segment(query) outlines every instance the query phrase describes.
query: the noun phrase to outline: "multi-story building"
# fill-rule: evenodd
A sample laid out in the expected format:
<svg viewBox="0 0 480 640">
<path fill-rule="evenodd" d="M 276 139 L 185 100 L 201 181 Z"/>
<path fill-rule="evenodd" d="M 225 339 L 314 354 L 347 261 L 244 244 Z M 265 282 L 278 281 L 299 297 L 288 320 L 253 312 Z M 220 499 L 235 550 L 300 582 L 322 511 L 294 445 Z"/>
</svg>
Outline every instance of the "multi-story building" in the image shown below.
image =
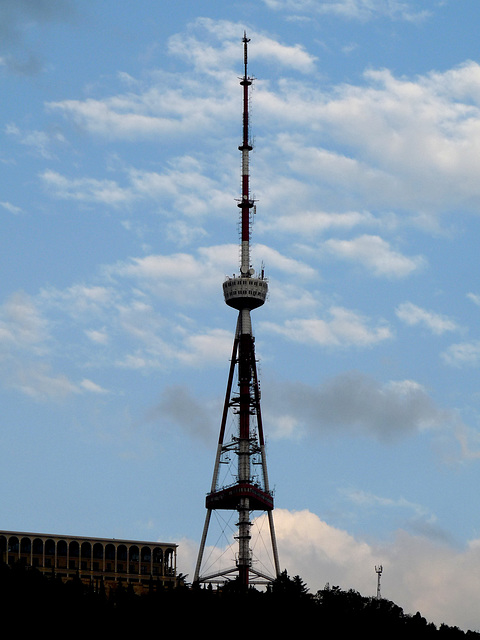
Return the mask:
<svg viewBox="0 0 480 640">
<path fill-rule="evenodd" d="M 136 593 L 143 593 L 153 581 L 156 585 L 177 586 L 176 559 L 178 545 L 171 543 L 152 542 L 112 539 L 79 537 L 31 533 L 0 530 L 0 560 L 10 565 L 22 561 L 26 566 L 33 567 L 44 573 L 52 573 L 66 581 L 78 575 L 83 582 L 95 585 L 103 584 L 107 592 L 121 583 L 126 586 L 131 584 Z"/>
</svg>

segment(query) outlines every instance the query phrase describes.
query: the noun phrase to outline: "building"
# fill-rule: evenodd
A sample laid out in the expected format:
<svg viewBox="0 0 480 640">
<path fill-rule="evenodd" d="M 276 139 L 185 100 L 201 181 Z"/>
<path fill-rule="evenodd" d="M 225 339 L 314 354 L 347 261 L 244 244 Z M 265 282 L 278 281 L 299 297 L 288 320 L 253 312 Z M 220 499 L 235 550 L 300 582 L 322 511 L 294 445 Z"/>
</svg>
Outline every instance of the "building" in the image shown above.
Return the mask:
<svg viewBox="0 0 480 640">
<path fill-rule="evenodd" d="M 0 560 L 9 565 L 21 562 L 42 572 L 52 574 L 66 581 L 78 575 L 82 582 L 96 586 L 103 584 L 107 592 L 121 584 L 125 586 L 132 585 L 135 592 L 139 594 L 147 590 L 152 583 L 163 586 L 176 586 L 178 581 L 176 570 L 177 544 L 167 543 L 54 535 L 0 530 Z"/>
</svg>

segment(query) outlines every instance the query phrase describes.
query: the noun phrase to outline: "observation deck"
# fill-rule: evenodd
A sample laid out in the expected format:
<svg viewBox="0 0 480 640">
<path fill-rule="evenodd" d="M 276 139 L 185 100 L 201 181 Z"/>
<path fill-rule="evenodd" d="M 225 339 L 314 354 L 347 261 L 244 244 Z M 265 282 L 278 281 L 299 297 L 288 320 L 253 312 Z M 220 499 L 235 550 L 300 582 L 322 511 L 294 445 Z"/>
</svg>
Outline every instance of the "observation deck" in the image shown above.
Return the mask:
<svg viewBox="0 0 480 640">
<path fill-rule="evenodd" d="M 224 297 L 227 305 L 238 310 L 247 309 L 251 310 L 262 306 L 265 302 L 268 291 L 268 285 L 266 280 L 262 278 L 249 277 L 245 276 L 234 277 L 225 279 L 223 285 Z"/>
<path fill-rule="evenodd" d="M 268 491 L 266 491 L 257 485 L 247 482 L 241 482 L 206 495 L 206 507 L 210 509 L 221 509 L 234 510 L 238 508 L 240 499 L 245 498 L 249 498 L 249 509 L 256 510 L 268 511 L 274 509 L 274 502 L 272 494 Z"/>
</svg>

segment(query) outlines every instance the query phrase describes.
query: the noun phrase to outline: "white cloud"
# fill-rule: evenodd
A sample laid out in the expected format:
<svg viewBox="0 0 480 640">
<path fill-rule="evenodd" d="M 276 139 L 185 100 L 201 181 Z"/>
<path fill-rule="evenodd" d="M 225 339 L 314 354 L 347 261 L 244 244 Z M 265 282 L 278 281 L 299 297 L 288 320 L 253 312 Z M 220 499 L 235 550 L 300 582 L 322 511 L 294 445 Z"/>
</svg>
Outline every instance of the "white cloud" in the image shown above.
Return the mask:
<svg viewBox="0 0 480 640">
<path fill-rule="evenodd" d="M 221 264 L 237 256 L 237 247 L 232 245 L 199 249 L 197 257 L 184 254 L 165 256 L 148 256 L 125 263 L 105 267 L 94 284 L 78 283 L 64 289 L 44 288 L 35 298 L 18 291 L 0 306 L 0 350 L 2 354 L 0 371 L 3 387 L 17 389 L 35 399 L 55 399 L 83 391 L 106 394 L 106 389 L 90 378 L 78 376 L 78 371 L 88 366 L 102 369 L 119 367 L 131 369 L 163 369 L 171 367 L 204 368 L 227 363 L 231 353 L 232 333 L 213 326 L 200 326 L 191 319 L 178 313 L 172 301 L 187 305 L 209 305 L 213 294 L 222 303 L 221 284 L 224 277 Z M 68 340 L 68 348 L 60 348 L 63 339 Z M 78 377 L 80 383 L 71 382 Z"/>
<path fill-rule="evenodd" d="M 332 239 L 325 241 L 324 246 L 337 257 L 360 263 L 372 271 L 374 275 L 399 278 L 408 276 L 422 267 L 426 261 L 421 256 L 411 257 L 405 256 L 391 248 L 388 242 L 377 236 L 364 235 L 352 240 L 340 240 Z"/>
<path fill-rule="evenodd" d="M 440 335 L 448 331 L 454 331 L 458 330 L 457 324 L 452 320 L 446 316 L 428 311 L 410 302 L 400 303 L 396 309 L 396 313 L 400 320 L 411 326 L 419 325 L 423 325 L 435 334 Z"/>
<path fill-rule="evenodd" d="M 279 129 L 287 127 L 291 133 L 276 133 L 276 128 L 261 151 L 262 203 L 267 202 L 269 210 L 275 211 L 275 222 L 279 211 L 291 211 L 290 215 L 302 221 L 304 215 L 312 209 L 312 203 L 321 203 L 322 207 L 331 209 L 340 217 L 332 220 L 333 226 L 347 227 L 362 222 L 370 226 L 381 221 L 379 212 L 374 216 L 368 211 L 373 208 L 380 210 L 382 217 L 386 209 L 403 207 L 405 203 L 405 193 L 400 174 L 368 158 L 362 158 L 362 148 L 349 156 L 337 150 L 326 149 L 322 146 L 330 143 L 331 130 L 327 113 L 318 112 L 318 105 L 310 105 L 310 97 L 300 93 L 295 98 L 282 101 L 282 92 L 270 93 L 261 90 L 257 100 L 262 107 L 260 114 L 267 116 L 262 126 L 269 127 L 273 115 Z M 316 123 L 313 130 L 303 117 L 302 109 L 312 109 L 311 118 Z M 361 205 L 363 220 L 352 219 L 352 214 Z M 286 164 L 278 165 L 278 157 L 285 158 Z M 339 146 L 344 148 L 346 141 L 340 140 Z M 318 96 L 318 100 L 325 100 L 325 96 Z"/>
<path fill-rule="evenodd" d="M 16 344 L 38 350 L 44 349 L 48 336 L 46 317 L 56 328 L 56 336 L 68 334 L 68 360 L 73 362 L 80 353 L 82 366 L 113 367 L 142 370 L 189 367 L 202 368 L 223 365 L 230 359 L 233 331 L 203 323 L 179 311 L 179 304 L 190 311 L 205 308 L 210 312 L 213 299 L 223 306 L 221 283 L 225 276 L 226 267 L 233 266 L 238 258 L 238 248 L 235 244 L 198 248 L 195 255 L 184 253 L 165 255 L 147 255 L 103 267 L 95 280 L 95 284 L 79 283 L 62 290 L 51 287 L 42 289 L 34 301 L 27 298 L 19 309 L 20 298 L 14 303 L 3 305 L 11 317 L 15 312 L 19 322 L 0 322 L 0 339 L 10 351 Z M 302 263 L 284 257 L 278 252 L 264 248 L 277 271 L 302 272 Z M 55 339 L 52 346 L 52 356 L 65 359 L 67 352 L 59 352 Z M 305 268 L 305 273 L 310 276 L 311 270 Z"/>
<path fill-rule="evenodd" d="M 231 332 L 220 329 L 209 329 L 195 333 L 190 330 L 187 322 L 183 324 L 172 322 L 163 318 L 151 309 L 146 311 L 143 315 L 138 311 L 126 311 L 120 322 L 125 341 L 128 337 L 129 344 L 123 346 L 121 355 L 117 357 L 116 365 L 123 368 L 141 370 L 169 368 L 173 366 L 203 369 L 219 365 L 224 366 L 228 361 L 231 354 L 233 336 Z"/>
<path fill-rule="evenodd" d="M 357 540 L 345 531 L 338 530 L 330 526 L 308 510 L 293 512 L 277 508 L 274 513 L 275 527 L 278 542 L 281 565 L 286 567 L 290 576 L 299 575 L 307 584 L 312 594 L 324 587 L 326 583 L 344 588 L 367 589 L 366 595 L 369 595 L 367 586 L 375 564 L 378 560 L 374 554 L 374 550 L 367 544 Z M 297 539 L 297 549 L 296 554 L 292 545 Z"/>
<path fill-rule="evenodd" d="M 90 329 L 85 331 L 85 333 L 90 340 L 95 343 L 100 344 L 107 344 L 109 341 L 109 336 L 105 329 L 99 330 Z"/>
<path fill-rule="evenodd" d="M 319 86 L 314 69 L 314 58 L 299 47 L 289 47 L 263 35 L 252 33 L 251 57 L 268 61 L 273 58 L 281 61 L 286 74 L 288 60 L 307 74 L 293 82 L 280 75 L 273 83 L 257 81 L 253 97 L 256 125 L 266 131 L 258 159 L 263 168 L 262 202 L 288 204 L 293 218 L 303 208 L 313 212 L 319 225 L 328 223 L 311 208 L 314 200 L 330 211 L 345 214 L 357 209 L 366 212 L 395 209 L 420 222 L 443 211 L 463 209 L 478 212 L 479 188 L 480 66 L 473 61 L 443 73 L 438 72 L 412 78 L 397 78 L 388 70 L 368 70 L 358 85 Z M 94 135 L 133 140 L 150 139 L 152 135 L 179 140 L 181 136 L 225 136 L 224 124 L 229 123 L 238 111 L 239 101 L 233 67 L 238 68 L 239 26 L 232 22 L 196 20 L 187 31 L 170 40 L 170 54 L 185 56 L 190 68 L 167 78 L 163 72 L 154 73 L 125 93 L 102 98 L 51 102 L 49 108 L 62 114 Z M 166 194 L 185 215 L 198 215 L 222 200 L 222 188 L 216 189 L 201 166 L 191 172 L 174 167 L 161 174 L 140 170 L 129 174 L 124 186 L 117 181 L 89 178 L 68 180 L 56 172 L 45 172 L 44 178 L 60 196 L 119 204 L 135 198 Z M 407 15 L 407 3 L 349 4 L 328 5 L 387 11 Z M 204 83 L 204 73 L 215 73 L 216 83 Z M 289 163 L 289 175 L 279 165 L 278 158 Z M 268 224 L 268 210 L 262 223 Z M 287 192 L 286 202 L 280 195 Z"/>
<path fill-rule="evenodd" d="M 479 184 L 476 179 L 480 164 L 479 143 L 480 113 L 479 104 L 480 64 L 471 61 L 453 70 L 411 78 L 396 78 L 389 70 L 368 70 L 364 76 L 364 83 L 317 88 L 306 83 L 280 83 L 275 87 L 260 83 L 255 96 L 256 117 L 273 138 L 278 135 L 270 160 L 287 151 L 289 165 L 301 178 L 301 190 L 309 189 L 326 206 L 333 210 L 356 207 L 407 211 L 412 219 L 463 208 L 478 213 Z M 275 164 L 271 171 L 280 187 L 284 171 Z M 286 129 L 290 132 L 288 136 L 277 133 Z"/>
<path fill-rule="evenodd" d="M 229 21 L 217 21 L 207 18 L 199 18 L 190 25 L 190 33 L 173 36 L 169 41 L 169 51 L 186 59 L 200 71 L 208 73 L 215 73 L 216 79 L 219 70 L 224 70 L 226 63 L 231 66 L 237 65 L 239 49 L 239 35 L 244 29 L 244 25 L 233 23 Z M 283 67 L 306 73 L 312 71 L 315 66 L 315 57 L 307 52 L 301 44 L 291 45 L 282 44 L 262 33 L 251 29 L 246 36 L 255 42 L 255 47 L 249 48 L 249 60 L 261 59 L 280 63 Z M 205 32 L 210 36 L 214 36 L 220 43 L 220 47 L 206 45 L 204 33 L 198 37 L 194 35 L 194 31 Z"/>
<path fill-rule="evenodd" d="M 130 92 L 103 98 L 80 100 L 66 100 L 48 103 L 47 108 L 53 112 L 58 112 L 77 126 L 93 134 L 107 139 L 134 140 L 151 139 L 152 136 L 168 139 L 192 134 L 199 131 L 210 131 L 230 119 L 233 103 L 233 93 L 223 90 L 221 82 L 208 86 L 198 78 L 175 74 L 171 75 L 159 71 L 146 83 L 142 82 L 137 93 Z"/>
<path fill-rule="evenodd" d="M 96 394 L 103 394 L 108 393 L 108 391 L 96 383 L 91 380 L 84 378 L 80 383 L 80 387 L 85 390 Z"/>
<path fill-rule="evenodd" d="M 0 308 L 0 348 L 10 350 L 14 348 L 27 350 L 35 354 L 43 354 L 50 339 L 47 320 L 43 316 L 34 299 L 30 296 L 23 292 L 16 292 L 9 297 Z"/>
<path fill-rule="evenodd" d="M 70 179 L 52 170 L 47 170 L 42 173 L 41 178 L 47 187 L 52 190 L 57 197 L 67 199 L 89 202 L 99 202 L 111 206 L 123 205 L 132 201 L 135 196 L 131 189 L 122 187 L 112 180 L 88 178 L 78 178 Z"/>
<path fill-rule="evenodd" d="M 292 317 L 298 314 L 303 314 L 314 313 L 318 305 L 317 292 L 310 288 L 304 288 L 300 286 L 298 282 L 281 282 L 273 279 L 269 279 L 268 307 L 272 310 L 274 314 L 286 314 Z M 266 270 L 268 275 L 269 269 Z"/>
<path fill-rule="evenodd" d="M 191 67 L 193 73 L 181 74 L 171 74 L 158 70 L 146 79 L 135 83 L 130 79 L 128 92 L 102 98 L 72 99 L 47 103 L 48 110 L 62 114 L 78 126 L 92 134 L 111 139 L 135 140 L 148 139 L 154 136 L 168 139 L 203 132 L 221 131 L 221 123 L 228 122 L 236 111 L 238 101 L 233 90 L 236 77 L 232 73 L 232 67 L 237 68 L 239 57 L 239 35 L 245 27 L 226 21 L 215 21 L 205 18 L 194 21 L 187 32 L 171 37 L 168 43 L 169 54 L 185 59 Z M 251 32 L 251 36 L 255 41 L 255 48 L 250 51 L 251 57 L 280 63 L 283 67 L 307 73 L 314 70 L 315 58 L 300 45 L 285 45 L 263 34 Z M 215 83 L 207 83 L 198 74 L 207 75 L 215 73 Z M 219 39 L 214 45 L 206 43 L 212 36 Z"/>
<path fill-rule="evenodd" d="M 197 304 L 201 301 L 205 302 L 205 296 L 211 296 L 217 289 L 220 293 L 220 285 L 224 276 L 221 267 L 220 248 L 219 253 L 219 265 L 211 264 L 208 250 L 200 253 L 197 257 L 188 253 L 180 253 L 169 255 L 150 255 L 140 258 L 132 258 L 129 262 L 120 263 L 106 268 L 106 272 L 110 277 L 128 279 L 136 283 L 142 290 L 151 292 L 157 297 L 169 299 L 173 302 L 189 305 Z"/>
<path fill-rule="evenodd" d="M 178 217 L 181 213 L 189 219 L 202 218 L 215 212 L 223 212 L 227 208 L 232 206 L 232 201 L 218 183 L 203 173 L 205 167 L 191 155 L 172 159 L 164 172 L 155 172 L 136 169 L 132 167 L 125 168 L 119 179 L 99 179 L 87 177 L 69 178 L 55 171 L 45 170 L 40 177 L 46 188 L 57 198 L 89 203 L 98 203 L 113 207 L 128 207 L 138 202 L 149 201 L 157 205 L 161 203 L 160 211 L 170 217 L 176 217 L 174 222 L 178 224 Z"/>
<path fill-rule="evenodd" d="M 275 218 L 265 222 L 261 221 L 258 225 L 258 227 L 262 233 L 279 231 L 299 235 L 311 236 L 311 234 L 317 234 L 334 229 L 348 230 L 361 225 L 369 226 L 379 224 L 372 214 L 368 212 L 349 211 L 336 213 L 323 211 L 300 211 L 295 216 L 291 215 L 281 215 Z"/>
<path fill-rule="evenodd" d="M 451 365 L 460 367 L 463 366 L 477 366 L 480 362 L 480 341 L 477 340 L 469 342 L 457 343 L 450 346 L 441 354 L 444 361 Z"/>
<path fill-rule="evenodd" d="M 255 41 L 255 55 L 253 61 L 256 57 L 267 60 L 272 59 L 281 63 L 282 65 L 304 73 L 309 73 L 315 70 L 315 57 L 305 51 L 302 45 L 287 46 L 281 44 L 270 38 L 259 35 L 253 34 Z"/>
<path fill-rule="evenodd" d="M 467 296 L 475 305 L 480 306 L 480 295 L 478 294 L 472 293 L 468 293 Z"/>
<path fill-rule="evenodd" d="M 167 255 L 153 254 L 142 257 L 135 258 L 106 267 L 104 272 L 108 278 L 126 278 L 136 282 L 143 291 L 148 291 L 159 297 L 165 297 L 187 305 L 205 303 L 213 296 L 221 302 L 221 284 L 226 274 L 234 274 L 238 268 L 238 246 L 233 244 L 198 247 L 195 254 L 183 252 Z M 310 278 L 316 274 L 315 270 L 303 262 L 293 259 L 270 247 L 256 243 L 252 248 L 252 261 L 258 273 L 264 261 L 268 267 L 268 271 L 283 274 L 288 274 L 296 278 Z"/>
<path fill-rule="evenodd" d="M 255 244 L 252 249 L 252 256 L 256 261 L 260 262 L 259 258 L 267 265 L 269 270 L 274 269 L 283 273 L 288 274 L 297 278 L 311 278 L 317 275 L 315 270 L 307 264 L 291 258 L 270 247 L 263 244 Z M 260 265 L 257 265 L 257 272 L 258 270 Z"/>
<path fill-rule="evenodd" d="M 51 331 L 53 324 L 39 300 L 20 291 L 11 295 L 0 307 L 0 377 L 3 387 L 19 391 L 37 401 L 49 400 L 56 401 L 79 392 L 79 387 L 69 379 L 67 374 L 55 371 L 52 362 L 56 345 L 56 341 Z"/>
<path fill-rule="evenodd" d="M 291 511 L 276 507 L 273 515 L 278 546 L 281 570 L 286 569 L 289 576 L 300 575 L 313 595 L 327 585 L 337 586 L 346 591 L 353 589 L 366 597 L 375 596 L 377 581 L 375 566 L 382 564 L 382 597 L 395 603 L 408 615 L 413 615 L 418 611 L 429 621 L 439 626 L 443 623 L 466 630 L 478 630 L 476 598 L 480 587 L 480 542 L 474 539 L 465 549 L 459 549 L 421 535 L 412 535 L 400 530 L 389 541 L 371 540 L 366 541 L 331 525 L 309 510 Z M 179 571 L 193 576 L 198 545 L 189 540 L 181 540 L 179 547 Z M 220 558 L 225 552 L 225 548 L 208 548 L 209 556 Z M 259 551 L 261 562 L 267 563 L 266 556 Z"/>
<path fill-rule="evenodd" d="M 169 117 L 163 114 L 163 105 L 159 104 L 155 113 L 138 113 L 145 108 L 140 103 L 149 103 L 153 97 L 151 92 L 150 95 L 139 96 L 138 100 L 133 100 L 127 96 L 121 96 L 112 98 L 79 100 L 67 100 L 48 104 L 49 110 L 61 112 L 78 126 L 85 129 L 90 133 L 111 139 L 135 140 L 152 136 L 164 136 L 169 137 L 175 134 L 184 134 L 195 131 L 199 125 L 199 113 L 191 112 L 193 117 L 189 118 L 189 113 L 176 117 Z M 170 101 L 180 110 L 183 97 L 170 91 Z M 161 97 L 157 96 L 158 101 L 163 103 Z"/>
<path fill-rule="evenodd" d="M 0 374 L 5 387 L 15 389 L 37 401 L 57 401 L 62 400 L 70 395 L 78 393 L 79 389 L 65 374 L 52 372 L 50 367 L 46 362 L 28 361 L 24 362 L 17 358 L 8 358 L 1 363 Z"/>
<path fill-rule="evenodd" d="M 98 318 L 106 309 L 111 309 L 117 305 L 119 300 L 119 295 L 113 286 L 109 282 L 108 286 L 100 285 L 91 285 L 83 284 L 75 284 L 63 290 L 56 289 L 52 287 L 42 289 L 39 296 L 39 301 L 48 308 L 54 307 L 63 311 L 73 318 L 88 317 Z"/>
<path fill-rule="evenodd" d="M 16 214 L 21 213 L 22 209 L 19 207 L 9 202 L 5 201 L 4 202 L 0 202 L 0 206 L 4 207 L 3 208 L 11 213 Z"/>
<path fill-rule="evenodd" d="M 429 621 L 438 625 L 442 623 L 474 630 L 478 628 L 475 599 L 480 583 L 479 572 L 474 569 L 480 566 L 480 545 L 474 541 L 466 548 L 459 550 L 421 536 L 414 536 L 400 530 L 390 542 L 372 541 L 368 543 L 328 524 L 310 511 L 291 512 L 278 508 L 274 513 L 281 565 L 287 567 L 289 575 L 300 575 L 312 592 L 323 588 L 326 583 L 339 586 L 345 590 L 353 588 L 365 596 L 374 596 L 376 589 L 375 565 L 382 564 L 384 570 L 382 577 L 382 596 L 403 608 L 405 613 L 413 615 L 417 610 Z"/>
<path fill-rule="evenodd" d="M 418 10 L 411 2 L 396 0 L 281 0 L 263 0 L 267 7 L 276 10 L 317 14 L 330 14 L 347 19 L 366 20 L 385 16 L 391 19 L 398 19 L 416 22 L 424 19 L 431 14 L 425 9 Z"/>
<path fill-rule="evenodd" d="M 271 331 L 283 336 L 292 341 L 319 346 L 340 347 L 356 346 L 367 347 L 391 338 L 392 334 L 389 328 L 384 323 L 376 327 L 370 326 L 371 322 L 354 311 L 339 307 L 331 307 L 328 311 L 325 318 L 314 317 L 308 318 L 297 318 L 286 320 L 282 325 L 271 322 L 261 322 L 261 330 Z"/>
<path fill-rule="evenodd" d="M 179 351 L 177 356 L 180 361 L 190 366 L 203 367 L 207 362 L 210 366 L 214 361 L 223 364 L 227 363 L 231 354 L 233 337 L 232 332 L 220 329 L 212 329 L 202 333 L 192 334 L 185 335 L 181 352 Z"/>
<path fill-rule="evenodd" d="M 171 243 L 175 246 L 183 248 L 201 240 L 203 241 L 208 234 L 205 229 L 190 222 L 188 223 L 182 220 L 176 220 L 168 223 L 166 226 L 166 236 Z"/>
<path fill-rule="evenodd" d="M 462 459 L 467 460 L 476 460 L 480 459 L 480 433 L 475 429 L 463 424 L 459 424 L 455 432 L 455 435 L 460 446 Z"/>
<path fill-rule="evenodd" d="M 395 499 L 376 495 L 357 489 L 350 488 L 341 491 L 342 495 L 346 496 L 352 503 L 361 508 L 368 508 L 391 509 L 406 511 L 412 513 L 415 518 L 434 520 L 434 515 L 422 505 L 410 501 L 403 498 Z"/>
<path fill-rule="evenodd" d="M 6 133 L 17 138 L 21 144 L 27 147 L 35 153 L 46 159 L 50 159 L 54 157 L 51 147 L 60 143 L 64 143 L 65 139 L 62 133 L 58 130 L 54 129 L 48 132 L 36 130 L 24 132 L 20 130 L 15 124 L 10 124 L 5 127 Z"/>
<path fill-rule="evenodd" d="M 188 155 L 174 159 L 170 162 L 167 170 L 163 173 L 143 171 L 132 169 L 127 173 L 132 186 L 132 191 L 140 197 L 164 201 L 171 198 L 171 207 L 175 214 L 182 213 L 190 218 L 205 216 L 232 206 L 232 199 L 227 194 L 221 183 L 222 175 L 217 175 L 215 179 L 203 173 L 208 167 L 192 156 Z"/>
<path fill-rule="evenodd" d="M 86 378 L 79 384 L 74 383 L 68 374 L 54 369 L 65 367 L 65 361 L 61 364 L 54 364 L 54 358 L 65 356 L 65 352 L 59 353 L 56 337 L 51 328 L 55 325 L 57 332 L 62 320 L 57 316 L 54 321 L 49 314 L 49 305 L 61 306 L 63 311 L 68 309 L 76 321 L 80 320 L 80 316 L 86 312 L 89 297 L 94 307 L 103 296 L 101 287 L 80 288 L 84 294 L 82 302 L 75 294 L 75 304 L 71 306 L 72 289 L 66 297 L 70 302 L 63 300 L 61 305 L 51 289 L 48 294 L 44 291 L 36 299 L 22 292 L 17 292 L 8 298 L 0 308 L 0 349 L 1 353 L 0 376 L 4 387 L 15 389 L 35 400 L 40 401 L 48 400 L 57 401 L 84 390 L 98 393 L 103 392 L 100 386 Z"/>
</svg>

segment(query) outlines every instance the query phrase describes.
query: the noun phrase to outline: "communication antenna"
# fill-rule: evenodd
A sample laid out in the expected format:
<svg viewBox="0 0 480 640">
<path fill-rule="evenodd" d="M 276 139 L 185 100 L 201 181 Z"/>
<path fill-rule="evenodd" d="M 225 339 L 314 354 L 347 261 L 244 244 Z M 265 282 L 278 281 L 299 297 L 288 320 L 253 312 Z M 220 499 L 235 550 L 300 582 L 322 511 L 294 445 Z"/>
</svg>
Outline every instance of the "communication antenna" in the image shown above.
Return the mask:
<svg viewBox="0 0 480 640">
<path fill-rule="evenodd" d="M 381 577 L 383 570 L 383 565 L 379 565 L 374 567 L 377 574 L 377 592 L 376 597 L 377 599 L 381 599 Z"/>
<path fill-rule="evenodd" d="M 226 304 L 238 313 L 229 372 L 211 487 L 205 501 L 207 512 L 194 575 L 194 583 L 220 583 L 236 579 L 243 590 L 254 584 L 269 584 L 279 577 L 280 573 L 276 539 L 273 520 L 274 498 L 269 485 L 265 452 L 265 444 L 260 403 L 260 386 L 257 371 L 251 316 L 251 312 L 264 304 L 268 293 L 268 285 L 262 266 L 260 274 L 256 274 L 250 263 L 250 238 L 252 219 L 252 210 L 256 211 L 255 200 L 251 197 L 249 182 L 249 154 L 253 147 L 249 138 L 249 92 L 252 82 L 247 70 L 247 47 L 249 40 L 244 32 L 243 42 L 244 56 L 244 73 L 240 80 L 243 99 L 242 142 L 238 148 L 241 152 L 242 162 L 242 193 L 236 204 L 240 211 L 240 257 L 239 274 L 227 278 L 222 285 Z M 225 567 L 209 565 L 204 557 L 211 516 L 222 510 L 231 512 L 236 515 L 238 528 L 235 537 L 238 547 L 234 563 Z M 251 533 L 252 525 L 251 516 L 252 512 L 265 512 L 270 532 L 270 557 L 272 564 L 268 571 L 254 566 L 254 546 Z M 232 469 L 232 476 L 228 482 L 220 474 L 220 465 L 232 457 L 236 462 Z M 226 416 L 233 418 L 234 431 L 230 439 L 228 428 L 231 422 Z"/>
</svg>

